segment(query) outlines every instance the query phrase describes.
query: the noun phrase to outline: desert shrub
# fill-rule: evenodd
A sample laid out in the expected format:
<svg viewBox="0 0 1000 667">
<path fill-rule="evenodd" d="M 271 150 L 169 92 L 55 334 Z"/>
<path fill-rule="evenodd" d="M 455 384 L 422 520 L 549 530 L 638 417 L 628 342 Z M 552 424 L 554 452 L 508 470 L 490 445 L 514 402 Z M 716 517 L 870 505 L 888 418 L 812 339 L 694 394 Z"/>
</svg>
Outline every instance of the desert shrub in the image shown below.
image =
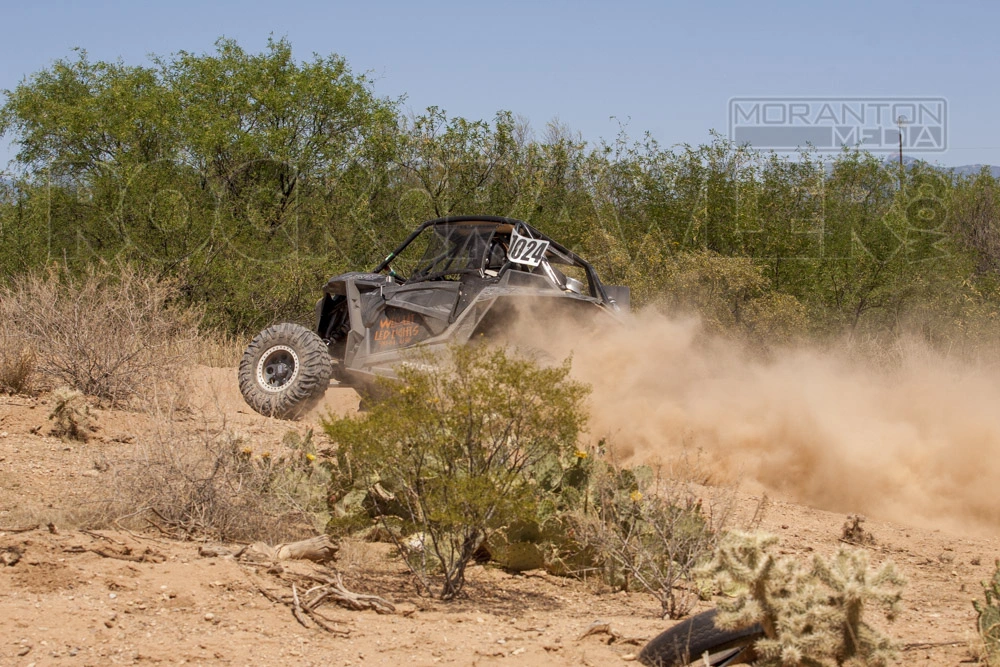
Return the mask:
<svg viewBox="0 0 1000 667">
<path fill-rule="evenodd" d="M 32 387 L 36 361 L 35 353 L 32 348 L 0 333 L 0 392 L 23 394 L 30 392 Z"/>
<path fill-rule="evenodd" d="M 732 506 L 732 494 L 713 491 L 685 481 L 683 474 L 670 479 L 646 466 L 625 468 L 613 463 L 602 463 L 594 475 L 591 490 L 593 497 L 592 506 L 574 514 L 574 523 L 580 541 L 589 547 L 609 583 L 624 590 L 637 586 L 653 595 L 660 603 L 663 616 L 674 619 L 683 617 L 689 612 L 696 598 L 693 573 L 698 565 L 708 560 L 729 517 Z"/>
<path fill-rule="evenodd" d="M 875 544 L 875 538 L 873 534 L 862 526 L 866 521 L 866 517 L 859 514 L 848 514 L 842 527 L 840 539 L 846 543 L 863 546 Z"/>
<path fill-rule="evenodd" d="M 194 363 L 215 368 L 234 368 L 238 366 L 246 346 L 246 341 L 230 333 L 216 329 L 207 329 L 200 332 L 198 339 L 194 343 L 194 350 L 193 359 Z"/>
<path fill-rule="evenodd" d="M 176 380 L 179 367 L 188 357 L 187 343 L 196 337 L 197 317 L 190 311 L 172 307 L 172 300 L 176 295 L 173 287 L 128 265 L 102 265 L 81 276 L 73 276 L 55 269 L 46 275 L 28 274 L 15 278 L 10 285 L 0 289 L 0 315 L 7 323 L 7 327 L 29 343 L 36 353 L 37 371 L 55 382 L 103 399 L 116 406 L 125 405 L 153 390 L 160 383 Z"/>
<path fill-rule="evenodd" d="M 700 571 L 733 597 L 720 602 L 716 624 L 723 628 L 734 629 L 760 623 L 766 636 L 754 644 L 759 666 L 779 666 L 886 665 L 893 655 L 892 642 L 864 620 L 865 608 L 875 605 L 883 608 L 891 621 L 897 611 L 904 583 L 891 562 L 871 571 L 865 551 L 841 549 L 829 559 L 816 555 L 809 567 L 794 558 L 775 556 L 777 537 L 733 532 L 722 541 L 713 559 Z"/>
<path fill-rule="evenodd" d="M 693 309 L 700 314 L 707 329 L 717 333 L 727 333 L 748 341 L 766 344 L 784 343 L 805 332 L 807 322 L 805 309 L 795 297 L 771 290 L 768 278 L 750 258 L 721 256 L 708 250 L 681 254 L 675 258 L 661 258 L 662 270 L 658 293 L 652 300 L 667 311 Z"/>
<path fill-rule="evenodd" d="M 997 560 L 994 573 L 990 581 L 982 583 L 985 601 L 977 600 L 973 601 L 973 605 L 977 613 L 977 628 L 983 643 L 984 655 L 987 665 L 1000 665 L 1000 560 Z"/>
<path fill-rule="evenodd" d="M 370 508 L 395 537 L 422 589 L 443 599 L 453 599 L 463 588 L 466 566 L 494 531 L 522 520 L 534 520 L 535 496 L 530 471 L 533 465 L 548 455 L 569 456 L 575 451 L 577 439 L 585 422 L 583 403 L 588 389 L 569 378 L 569 363 L 554 367 L 540 367 L 505 350 L 471 346 L 451 349 L 448 357 L 431 357 L 425 353 L 398 367 L 398 380 L 383 382 L 384 398 L 363 416 L 324 421 L 325 430 L 339 448 L 341 474 L 346 476 L 335 495 L 356 487 L 359 479 L 368 489 L 378 484 L 382 500 Z"/>
<path fill-rule="evenodd" d="M 70 439 L 86 442 L 95 430 L 88 405 L 84 396 L 81 392 L 67 387 L 60 387 L 51 393 L 52 406 L 48 419 L 54 422 L 50 433 L 57 437 Z"/>
<path fill-rule="evenodd" d="M 287 437 L 280 453 L 256 449 L 250 441 L 225 429 L 203 429 L 196 433 L 180 431 L 176 423 L 158 419 L 153 434 L 137 443 L 133 455 L 115 464 L 110 485 L 112 513 L 145 527 L 152 523 L 161 531 L 183 539 L 206 538 L 227 541 L 265 541 L 272 543 L 314 535 L 324 524 L 325 491 L 329 481 L 329 471 L 318 461 L 312 445 L 311 435 Z"/>
</svg>

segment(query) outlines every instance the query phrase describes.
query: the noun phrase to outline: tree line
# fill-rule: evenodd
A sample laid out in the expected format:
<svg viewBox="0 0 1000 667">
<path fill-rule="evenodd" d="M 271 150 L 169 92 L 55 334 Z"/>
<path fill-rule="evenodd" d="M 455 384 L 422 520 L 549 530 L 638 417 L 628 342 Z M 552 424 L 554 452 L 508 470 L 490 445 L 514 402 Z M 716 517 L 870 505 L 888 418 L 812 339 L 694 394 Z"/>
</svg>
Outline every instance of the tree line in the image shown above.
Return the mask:
<svg viewBox="0 0 1000 667">
<path fill-rule="evenodd" d="M 586 142 L 569 128 L 553 123 L 538 131 L 507 110 L 486 121 L 453 117 L 435 106 L 415 115 L 403 113 L 403 100 L 379 96 L 372 81 L 335 54 L 297 61 L 287 40 L 271 40 L 261 53 L 249 53 L 233 40 L 219 39 L 213 52 L 155 57 L 146 65 L 93 61 L 81 50 L 26 78 L 6 95 L 0 114 L 0 130 L 18 148 L 11 173 L 0 181 L 0 274 L 7 278 L 58 263 L 73 273 L 101 261 L 123 260 L 175 282 L 189 303 L 203 305 L 210 322 L 235 333 L 247 333 L 277 319 L 307 318 L 327 276 L 374 265 L 421 220 L 452 214 L 499 214 L 525 220 L 592 260 L 606 282 L 631 285 L 635 304 L 699 313 L 708 329 L 766 345 L 805 335 L 881 338 L 910 332 L 948 348 L 992 340 L 1000 301 L 1000 184 L 986 172 L 964 178 L 920 163 L 902 170 L 866 152 L 847 150 L 827 160 L 806 151 L 792 158 L 752 150 L 714 134 L 702 145 L 664 146 L 648 135 Z"/>
</svg>

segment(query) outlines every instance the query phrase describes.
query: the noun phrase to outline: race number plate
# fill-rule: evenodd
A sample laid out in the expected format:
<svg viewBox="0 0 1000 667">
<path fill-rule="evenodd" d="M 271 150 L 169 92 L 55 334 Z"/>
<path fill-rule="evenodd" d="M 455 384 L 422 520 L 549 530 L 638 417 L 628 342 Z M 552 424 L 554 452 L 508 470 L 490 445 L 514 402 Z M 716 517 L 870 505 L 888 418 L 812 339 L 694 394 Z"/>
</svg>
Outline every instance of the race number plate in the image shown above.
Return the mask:
<svg viewBox="0 0 1000 667">
<path fill-rule="evenodd" d="M 518 235 L 516 232 L 512 232 L 510 246 L 508 252 L 508 259 L 512 262 L 529 266 L 535 267 L 539 265 L 549 245 L 549 241 L 538 240 Z"/>
</svg>

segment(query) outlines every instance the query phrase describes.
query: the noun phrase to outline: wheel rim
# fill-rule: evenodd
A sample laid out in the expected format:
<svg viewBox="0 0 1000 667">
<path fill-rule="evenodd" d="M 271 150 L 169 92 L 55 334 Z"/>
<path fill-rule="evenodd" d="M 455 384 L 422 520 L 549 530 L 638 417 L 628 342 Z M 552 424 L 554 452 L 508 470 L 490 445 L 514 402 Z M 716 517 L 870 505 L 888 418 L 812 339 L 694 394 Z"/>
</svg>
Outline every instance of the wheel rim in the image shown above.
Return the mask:
<svg viewBox="0 0 1000 667">
<path fill-rule="evenodd" d="M 264 391 L 273 392 L 282 391 L 293 383 L 297 377 L 300 366 L 298 356 L 292 348 L 283 345 L 279 345 L 270 348 L 262 355 L 257 365 L 256 373 L 258 384 Z"/>
</svg>

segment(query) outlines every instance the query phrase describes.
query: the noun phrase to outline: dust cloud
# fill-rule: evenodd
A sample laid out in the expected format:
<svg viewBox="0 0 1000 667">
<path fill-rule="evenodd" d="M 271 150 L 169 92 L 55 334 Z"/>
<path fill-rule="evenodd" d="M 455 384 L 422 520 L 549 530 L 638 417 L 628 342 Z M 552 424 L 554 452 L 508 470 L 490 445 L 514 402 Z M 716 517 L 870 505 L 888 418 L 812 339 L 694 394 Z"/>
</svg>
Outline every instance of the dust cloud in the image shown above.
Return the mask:
<svg viewBox="0 0 1000 667">
<path fill-rule="evenodd" d="M 1000 528 L 1000 371 L 941 357 L 915 343 L 897 351 L 898 361 L 883 369 L 864 364 L 836 350 L 802 347 L 774 352 L 765 360 L 742 351 L 738 345 L 706 336 L 696 320 L 673 319 L 647 311 L 630 316 L 625 325 L 584 332 L 578 323 L 563 319 L 558 323 L 522 316 L 519 336 L 561 358 L 572 351 L 574 376 L 593 385 L 590 433 L 593 438 L 607 437 L 617 451 L 633 461 L 670 460 L 686 449 L 700 451 L 720 475 L 738 476 L 778 498 L 836 512 L 858 512 L 906 524 L 975 532 Z"/>
</svg>

